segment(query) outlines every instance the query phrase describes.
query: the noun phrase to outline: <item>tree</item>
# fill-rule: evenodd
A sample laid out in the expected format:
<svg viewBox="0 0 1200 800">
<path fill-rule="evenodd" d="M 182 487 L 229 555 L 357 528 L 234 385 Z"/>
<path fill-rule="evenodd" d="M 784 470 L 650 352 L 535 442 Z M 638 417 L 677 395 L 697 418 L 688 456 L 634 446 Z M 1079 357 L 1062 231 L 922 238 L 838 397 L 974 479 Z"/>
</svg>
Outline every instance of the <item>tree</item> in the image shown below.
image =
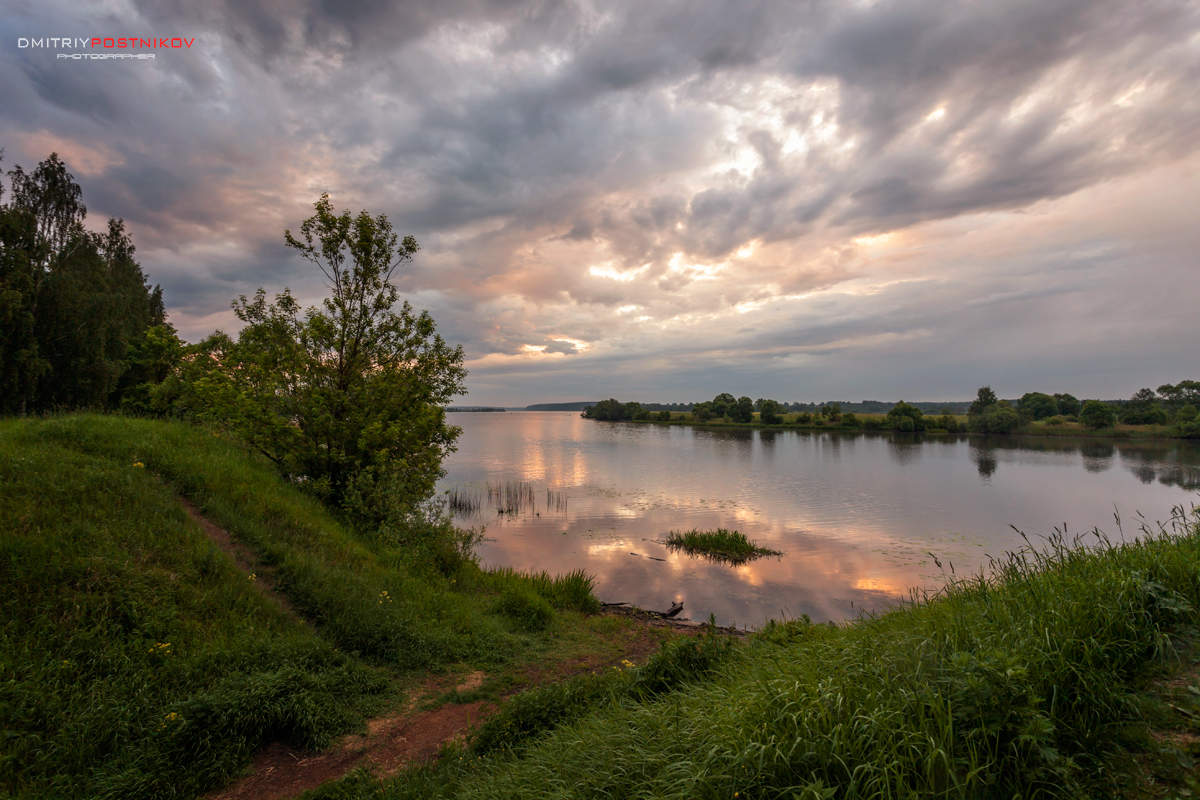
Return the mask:
<svg viewBox="0 0 1200 800">
<path fill-rule="evenodd" d="M 229 426 L 289 475 L 359 521 L 374 524 L 396 513 L 405 513 L 432 495 L 443 457 L 452 451 L 460 429 L 446 424 L 444 405 L 464 390 L 463 349 L 445 344 L 428 312 L 415 313 L 407 301 L 396 307 L 399 295 L 392 278 L 399 267 L 410 262 L 419 248 L 413 236 L 398 237 L 385 215 L 336 213 L 327 194 L 314 203 L 315 214 L 302 223 L 299 237 L 285 231 L 285 242 L 317 267 L 326 280 L 329 294 L 320 307 L 304 310 L 286 287 L 270 304 L 261 288 L 251 300 L 242 295 L 232 306 L 245 327 L 236 339 L 218 332 L 192 350 L 183 371 L 185 388 L 182 404 L 197 415 Z"/>
<path fill-rule="evenodd" d="M 923 431 L 926 427 L 926 422 L 920 409 L 901 400 L 888 413 L 886 418 L 890 427 L 896 430 L 907 431 Z"/>
<path fill-rule="evenodd" d="M 711 402 L 711 409 L 715 417 L 724 417 L 731 416 L 736 405 L 737 401 L 734 396 L 728 393 L 719 393 Z"/>
<path fill-rule="evenodd" d="M 1039 392 L 1029 392 L 1022 396 L 1018 404 L 1018 409 L 1022 415 L 1029 419 L 1036 420 L 1041 420 L 1059 413 L 1058 404 L 1054 398 L 1047 394 Z"/>
<path fill-rule="evenodd" d="M 1158 405 L 1159 401 L 1155 392 L 1147 387 L 1136 392 L 1121 408 L 1120 418 L 1123 423 L 1130 424 L 1165 424 L 1167 420 L 1166 411 Z"/>
<path fill-rule="evenodd" d="M 87 213 L 80 188 L 62 160 L 54 153 L 28 174 L 19 165 L 8 172 L 12 201 L 0 206 L 0 411 L 20 413 L 65 408 L 114 408 L 127 405 L 123 394 L 145 384 L 148 373 L 139 378 L 128 374 L 137 359 L 145 359 L 144 347 L 148 329 L 159 328 L 163 344 L 179 343 L 165 317 L 161 289 L 149 286 L 134 257 L 135 249 L 122 220 L 109 219 L 105 233 L 90 233 L 82 225 Z"/>
<path fill-rule="evenodd" d="M 780 404 L 776 401 L 771 399 L 761 399 L 756 402 L 756 406 L 760 414 L 760 423 L 767 425 L 771 425 L 780 424 L 783 420 Z"/>
<path fill-rule="evenodd" d="M 1094 430 L 1114 426 L 1116 419 L 1116 414 L 1110 406 L 1097 400 L 1087 400 L 1082 405 L 1079 415 L 1079 421 L 1086 427 Z"/>
<path fill-rule="evenodd" d="M 988 406 L 981 412 L 969 417 L 968 426 L 970 430 L 983 433 L 1003 434 L 1015 431 L 1021 424 L 1021 418 L 1018 412 L 1004 401 L 999 401 Z"/>
<path fill-rule="evenodd" d="M 754 408 L 753 400 L 747 396 L 743 396 L 738 398 L 732 409 L 730 410 L 729 415 L 734 422 L 745 423 L 751 422 L 753 418 Z"/>
<path fill-rule="evenodd" d="M 972 402 L 968 410 L 968 416 L 976 416 L 981 414 L 989 408 L 993 406 L 998 402 L 997 397 L 989 386 L 985 386 L 978 389 L 976 400 Z"/>
<path fill-rule="evenodd" d="M 1071 394 L 1064 393 L 1054 395 L 1057 407 L 1057 413 L 1066 416 L 1076 416 L 1079 412 L 1081 406 L 1080 401 Z"/>
</svg>

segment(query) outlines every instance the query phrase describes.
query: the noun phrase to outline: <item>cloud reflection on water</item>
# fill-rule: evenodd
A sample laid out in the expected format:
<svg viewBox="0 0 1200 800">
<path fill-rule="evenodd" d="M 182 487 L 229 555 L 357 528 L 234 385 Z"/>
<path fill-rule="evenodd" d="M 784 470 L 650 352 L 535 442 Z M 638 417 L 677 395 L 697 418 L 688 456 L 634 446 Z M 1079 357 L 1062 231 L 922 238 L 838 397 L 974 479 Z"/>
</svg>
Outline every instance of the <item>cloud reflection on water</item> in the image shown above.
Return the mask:
<svg viewBox="0 0 1200 800">
<path fill-rule="evenodd" d="M 1200 475 L 1200 445 L 1184 442 L 1100 442 L 1093 440 L 925 438 L 697 429 L 592 422 L 569 413 L 512 413 L 455 415 L 465 431 L 443 485 L 478 489 L 500 481 L 524 480 L 533 486 L 536 507 L 517 515 L 497 515 L 494 507 L 459 523 L 485 527 L 489 540 L 479 548 L 483 563 L 559 573 L 582 568 L 595 576 L 598 597 L 661 609 L 680 599 L 691 619 L 704 619 L 712 612 L 720 623 L 759 626 L 765 619 L 808 615 L 816 620 L 845 619 L 863 610 L 878 611 L 908 597 L 910 587 L 934 589 L 945 581 L 930 552 L 962 574 L 977 571 L 988 559 L 1023 544 L 1009 524 L 1036 535 L 1068 521 L 1073 531 L 1111 523 L 1114 500 L 1127 512 L 1142 511 L 1153 519 L 1189 497 L 1179 489 L 1194 488 Z M 733 567 L 669 550 L 660 543 L 670 530 L 733 528 L 785 555 Z M 557 511 L 546 504 L 546 488 L 563 493 L 568 503 Z"/>
</svg>

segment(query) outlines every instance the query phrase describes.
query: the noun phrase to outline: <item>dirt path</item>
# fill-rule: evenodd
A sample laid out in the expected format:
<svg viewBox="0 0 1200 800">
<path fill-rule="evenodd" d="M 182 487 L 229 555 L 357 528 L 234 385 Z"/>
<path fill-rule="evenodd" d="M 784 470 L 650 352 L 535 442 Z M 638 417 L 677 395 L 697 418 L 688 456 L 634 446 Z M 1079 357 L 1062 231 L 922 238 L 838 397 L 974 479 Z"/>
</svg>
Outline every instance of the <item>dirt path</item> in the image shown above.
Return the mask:
<svg viewBox="0 0 1200 800">
<path fill-rule="evenodd" d="M 411 693 L 405 705 L 392 714 L 368 720 L 366 733 L 348 735 L 324 752 L 314 753 L 296 750 L 276 741 L 262 749 L 253 759 L 247 775 L 220 791 L 207 795 L 206 800 L 286 800 L 340 778 L 353 769 L 364 766 L 377 776 L 390 776 L 407 765 L 433 759 L 446 743 L 465 740 L 469 733 L 498 709 L 497 703 L 485 699 L 462 703 L 447 702 L 428 710 L 417 710 L 422 702 L 451 692 L 469 693 L 480 688 L 486 678 L 483 672 L 474 672 L 455 683 L 444 678 L 431 678 Z M 697 635 L 704 629 L 701 625 L 663 618 L 657 614 L 621 605 L 605 608 L 605 613 L 638 621 L 610 643 L 617 646 L 609 653 L 584 653 L 560 660 L 530 665 L 522 671 L 515 687 L 503 693 L 507 696 L 530 686 L 559 681 L 576 674 L 612 668 L 627 660 L 642 664 L 664 643 L 663 629 L 670 629 L 677 635 Z M 290 616 L 303 621 L 293 605 L 275 586 L 270 568 L 260 563 L 252 549 L 234 540 L 230 533 L 204 516 L 196 505 L 181 497 L 180 505 L 216 546 L 229 555 L 243 572 L 254 577 L 254 585 Z M 727 634 L 744 635 L 744 630 L 718 629 Z"/>
<path fill-rule="evenodd" d="M 261 564 L 252 550 L 234 539 L 228 531 L 220 527 L 203 515 L 198 507 L 187 498 L 179 498 L 180 504 L 188 515 L 205 533 L 216 546 L 231 557 L 242 571 L 253 578 L 254 585 L 278 605 L 290 616 L 299 621 L 303 619 L 285 595 L 278 591 L 273 581 L 271 569 Z"/>
<path fill-rule="evenodd" d="M 496 711 L 496 706 L 486 701 L 445 705 L 426 711 L 414 710 L 421 700 L 444 692 L 449 688 L 464 692 L 479 688 L 484 678 L 483 672 L 474 672 L 453 687 L 446 687 L 441 681 L 431 680 L 414 692 L 400 713 L 370 720 L 366 734 L 349 734 L 329 750 L 316 754 L 299 751 L 275 742 L 255 755 L 248 775 L 221 791 L 207 796 L 206 800 L 285 800 L 341 777 L 354 768 L 366 766 L 377 776 L 391 775 L 408 764 L 432 759 L 447 742 L 464 739 L 467 732 Z"/>
</svg>

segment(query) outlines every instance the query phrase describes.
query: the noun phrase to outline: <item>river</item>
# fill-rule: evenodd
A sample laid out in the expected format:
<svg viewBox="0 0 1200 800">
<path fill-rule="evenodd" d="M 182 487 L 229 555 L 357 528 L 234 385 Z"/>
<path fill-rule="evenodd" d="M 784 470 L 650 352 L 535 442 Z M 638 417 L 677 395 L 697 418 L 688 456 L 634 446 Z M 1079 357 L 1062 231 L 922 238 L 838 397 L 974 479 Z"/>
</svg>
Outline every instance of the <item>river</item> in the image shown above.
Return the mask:
<svg viewBox="0 0 1200 800">
<path fill-rule="evenodd" d="M 683 601 L 685 617 L 754 628 L 768 620 L 808 616 L 817 621 L 842 620 L 892 607 L 916 590 L 937 590 L 951 574 L 979 573 L 990 558 L 1025 544 L 1014 526 L 1035 541 L 1059 528 L 1071 536 L 1099 527 L 1112 539 L 1137 536 L 1141 522 L 1167 521 L 1173 506 L 1200 502 L 1200 443 L 1174 440 L 1125 442 L 1083 438 L 934 436 L 714 429 L 584 420 L 575 412 L 449 413 L 448 417 L 464 429 L 440 487 L 479 501 L 479 510 L 454 515 L 459 526 L 484 528 L 486 539 L 477 549 L 483 564 L 559 573 L 582 568 L 595 577 L 597 597 L 659 610 Z M 670 530 L 733 528 L 783 555 L 734 566 L 670 550 L 661 542 Z M 523 502 L 516 513 L 499 513 L 487 487 L 517 487 Z"/>
</svg>

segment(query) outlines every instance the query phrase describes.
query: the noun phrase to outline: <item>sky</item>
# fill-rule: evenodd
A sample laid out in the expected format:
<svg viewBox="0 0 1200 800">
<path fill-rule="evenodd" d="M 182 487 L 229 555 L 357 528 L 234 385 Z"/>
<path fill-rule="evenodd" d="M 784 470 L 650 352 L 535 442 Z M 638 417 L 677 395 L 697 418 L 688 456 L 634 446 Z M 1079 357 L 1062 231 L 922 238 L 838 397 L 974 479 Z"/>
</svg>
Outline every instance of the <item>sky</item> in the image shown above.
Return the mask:
<svg viewBox="0 0 1200 800">
<path fill-rule="evenodd" d="M 6 169 L 59 153 L 79 180 L 93 226 L 112 216 L 128 221 L 143 269 L 163 290 L 171 321 L 188 341 L 238 327 L 229 305 L 237 295 L 290 288 L 308 304 L 325 296 L 321 275 L 283 243 L 326 191 L 337 208 L 382 213 L 423 248 L 397 282 L 404 297 L 432 314 L 443 337 L 465 349 L 469 392 L 458 403 L 508 405 L 614 397 L 647 401 L 699 401 L 722 391 L 790 401 L 968 399 L 985 383 L 1005 398 L 1040 390 L 1111 399 L 1200 373 L 1200 4 L 1186 0 L 751 2 L 445 0 L 420 3 L 255 0 L 3 1 L 0 30 L 0 141 Z M 154 51 L 154 60 L 106 62 L 56 58 L 81 49 L 19 46 L 21 37 L 182 37 L 192 46 Z"/>
</svg>

